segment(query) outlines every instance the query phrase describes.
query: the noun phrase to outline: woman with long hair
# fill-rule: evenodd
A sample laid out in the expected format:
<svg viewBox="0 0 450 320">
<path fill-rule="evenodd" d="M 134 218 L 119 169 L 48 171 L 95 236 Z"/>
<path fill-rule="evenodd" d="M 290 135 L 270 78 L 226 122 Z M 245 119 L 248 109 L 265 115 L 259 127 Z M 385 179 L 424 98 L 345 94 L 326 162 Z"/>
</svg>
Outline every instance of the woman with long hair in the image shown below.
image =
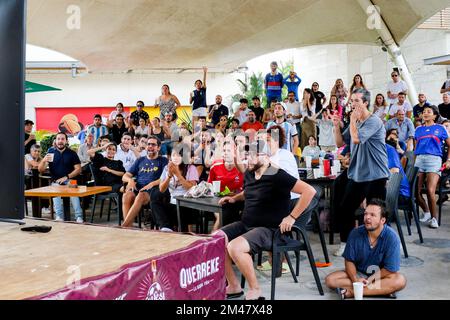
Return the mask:
<svg viewBox="0 0 450 320">
<path fill-rule="evenodd" d="M 377 116 L 384 122 L 386 122 L 386 116 L 388 112 L 388 105 L 383 94 L 380 93 L 376 95 L 376 96 L 373 109 L 373 114 Z"/>
<path fill-rule="evenodd" d="M 435 193 L 437 184 L 441 175 L 443 146 L 443 141 L 450 147 L 450 139 L 444 126 L 435 123 L 439 116 L 439 109 L 435 106 L 425 106 L 422 115 L 424 124 L 416 129 L 415 134 L 416 145 L 415 156 L 416 154 L 415 167 L 419 167 L 418 180 L 419 191 L 426 180 L 426 191 L 428 203 L 426 203 L 420 191 L 418 192 L 417 199 L 420 206 L 423 210 L 423 215 L 420 221 L 428 223 L 429 227 L 434 229 L 439 227 L 436 217 L 436 200 Z M 449 148 L 447 160 L 444 165 L 447 169 L 450 168 L 450 150 Z"/>
<path fill-rule="evenodd" d="M 330 101 L 327 107 L 327 108 L 332 116 L 334 115 L 338 115 L 342 121 L 343 113 L 343 109 L 341 105 L 339 105 L 337 96 L 335 95 L 331 95 L 330 97 Z"/>
<path fill-rule="evenodd" d="M 311 119 L 316 112 L 316 103 L 314 95 L 312 90 L 308 88 L 305 88 L 303 94 L 303 98 L 301 102 L 302 125 L 301 126 L 302 130 L 301 135 L 300 148 L 302 149 L 308 145 L 309 137 L 310 135 L 316 137 L 316 127 L 315 122 Z"/>
<path fill-rule="evenodd" d="M 352 86 L 351 84 L 350 91 L 350 95 L 355 89 L 359 89 L 363 88 L 366 89 L 366 88 L 363 82 L 362 76 L 360 74 L 356 74 L 353 79 Z"/>
<path fill-rule="evenodd" d="M 164 119 L 166 113 L 172 113 L 173 117 L 173 120 L 176 120 L 178 116 L 176 112 L 177 108 L 181 106 L 181 105 L 177 97 L 170 92 L 170 87 L 166 84 L 164 84 L 161 89 L 161 96 L 158 97 L 155 102 L 155 107 L 159 107 L 160 109 L 160 119 Z"/>
<path fill-rule="evenodd" d="M 226 115 L 222 115 L 220 118 L 219 122 L 215 127 L 216 132 L 220 132 L 221 133 L 225 136 L 226 135 L 226 131 L 228 128 L 228 118 Z"/>
<path fill-rule="evenodd" d="M 336 80 L 335 84 L 332 89 L 330 94 L 333 95 L 335 95 L 338 99 L 338 104 L 342 106 L 346 105 L 345 104 L 345 101 L 348 96 L 348 91 L 344 86 L 343 80 L 339 78 L 339 79 Z"/>
</svg>

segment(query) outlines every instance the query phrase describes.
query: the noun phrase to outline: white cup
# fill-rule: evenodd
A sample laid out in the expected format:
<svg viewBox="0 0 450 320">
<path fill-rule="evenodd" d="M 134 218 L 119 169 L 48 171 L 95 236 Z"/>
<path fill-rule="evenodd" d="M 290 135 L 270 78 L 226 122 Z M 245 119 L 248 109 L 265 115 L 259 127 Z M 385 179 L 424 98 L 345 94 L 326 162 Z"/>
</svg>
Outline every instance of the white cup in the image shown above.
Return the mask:
<svg viewBox="0 0 450 320">
<path fill-rule="evenodd" d="M 337 167 L 332 167 L 331 170 L 331 175 L 333 176 L 337 176 L 338 172 L 336 168 Z"/>
<path fill-rule="evenodd" d="M 354 282 L 353 285 L 354 295 L 354 299 L 357 300 L 363 300 L 363 294 L 364 284 L 361 282 Z"/>
<path fill-rule="evenodd" d="M 334 161 L 334 166 L 333 166 L 337 172 L 338 174 L 341 170 L 341 162 L 339 160 L 335 160 L 337 161 Z"/>
<path fill-rule="evenodd" d="M 53 162 L 54 160 L 54 153 L 49 153 L 47 154 L 49 158 L 48 162 Z"/>
<path fill-rule="evenodd" d="M 308 156 L 305 157 L 306 166 L 307 168 L 311 168 L 312 166 L 312 157 Z"/>
<path fill-rule="evenodd" d="M 316 179 L 321 177 L 321 172 L 320 168 L 316 169 L 313 169 L 314 177 Z"/>
<path fill-rule="evenodd" d="M 213 190 L 214 194 L 220 193 L 221 185 L 221 181 L 213 181 Z"/>
</svg>

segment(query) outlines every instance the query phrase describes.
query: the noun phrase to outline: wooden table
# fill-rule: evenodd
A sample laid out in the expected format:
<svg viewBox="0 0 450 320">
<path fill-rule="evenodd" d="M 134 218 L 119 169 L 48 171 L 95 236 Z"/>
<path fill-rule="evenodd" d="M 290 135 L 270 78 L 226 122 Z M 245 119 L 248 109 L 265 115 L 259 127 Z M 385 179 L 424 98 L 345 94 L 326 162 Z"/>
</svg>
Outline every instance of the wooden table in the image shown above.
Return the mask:
<svg viewBox="0 0 450 320">
<path fill-rule="evenodd" d="M 39 188 L 27 190 L 25 192 L 25 197 L 62 197 L 64 201 L 64 213 L 66 221 L 70 221 L 70 204 L 69 197 L 85 197 L 112 191 L 112 188 L 109 186 L 100 186 L 90 187 L 80 186 L 76 188 L 72 188 L 67 186 L 48 186 Z"/>
<path fill-rule="evenodd" d="M 181 220 L 180 207 L 184 207 L 208 212 L 219 213 L 219 217 L 220 225 L 221 227 L 223 224 L 223 215 L 222 206 L 218 203 L 220 199 L 219 197 L 190 198 L 186 198 L 182 196 L 175 197 L 177 204 L 177 209 L 178 229 L 181 233 Z"/>
</svg>

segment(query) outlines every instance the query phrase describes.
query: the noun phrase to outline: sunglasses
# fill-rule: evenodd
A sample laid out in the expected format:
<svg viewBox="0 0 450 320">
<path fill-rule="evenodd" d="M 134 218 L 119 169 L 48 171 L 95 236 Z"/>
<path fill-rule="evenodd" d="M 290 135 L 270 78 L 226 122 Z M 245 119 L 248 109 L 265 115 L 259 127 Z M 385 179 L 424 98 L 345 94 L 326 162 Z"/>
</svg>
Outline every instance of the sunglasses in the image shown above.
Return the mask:
<svg viewBox="0 0 450 320">
<path fill-rule="evenodd" d="M 398 75 L 394 74 L 392 75 L 390 76 L 392 77 L 398 77 Z"/>
<path fill-rule="evenodd" d="M 154 146 L 153 147 L 158 145 L 155 143 L 149 143 L 146 145 L 150 146 Z"/>
</svg>

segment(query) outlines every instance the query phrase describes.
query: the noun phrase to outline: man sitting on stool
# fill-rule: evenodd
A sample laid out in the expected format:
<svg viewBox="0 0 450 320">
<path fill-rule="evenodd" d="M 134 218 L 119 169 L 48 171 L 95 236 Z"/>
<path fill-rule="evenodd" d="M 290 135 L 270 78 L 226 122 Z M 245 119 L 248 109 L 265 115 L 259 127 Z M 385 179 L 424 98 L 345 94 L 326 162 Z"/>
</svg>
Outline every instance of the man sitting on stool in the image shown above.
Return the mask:
<svg viewBox="0 0 450 320">
<path fill-rule="evenodd" d="M 406 285 L 406 279 L 403 275 L 399 273 L 400 265 L 400 241 L 396 233 L 389 226 L 385 225 L 387 219 L 384 202 L 378 199 L 373 199 L 368 202 L 364 215 L 364 224 L 351 232 L 343 255 L 345 259 L 345 271 L 339 271 L 332 273 L 326 277 L 325 281 L 327 286 L 332 289 L 336 289 L 343 299 L 353 297 L 353 282 L 361 282 L 364 284 L 363 296 L 386 296 L 395 297 L 395 292 L 402 290 Z"/>
</svg>

